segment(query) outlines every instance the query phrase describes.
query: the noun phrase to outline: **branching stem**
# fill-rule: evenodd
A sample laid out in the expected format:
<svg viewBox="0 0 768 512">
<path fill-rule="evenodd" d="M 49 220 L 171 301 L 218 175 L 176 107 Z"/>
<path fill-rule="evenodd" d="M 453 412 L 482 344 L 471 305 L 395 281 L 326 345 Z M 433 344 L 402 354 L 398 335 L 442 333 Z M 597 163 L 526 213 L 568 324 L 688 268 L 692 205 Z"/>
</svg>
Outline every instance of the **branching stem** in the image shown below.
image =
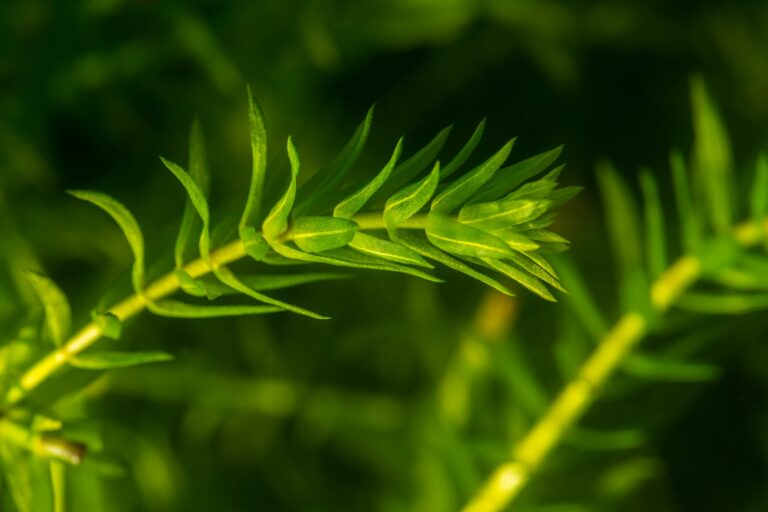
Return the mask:
<svg viewBox="0 0 768 512">
<path fill-rule="evenodd" d="M 640 312 L 630 312 L 623 315 L 605 335 L 595 350 L 579 369 L 575 378 L 568 383 L 540 419 L 519 442 L 512 452 L 512 459 L 498 466 L 472 500 L 463 508 L 463 512 L 496 512 L 503 509 L 519 494 L 550 452 L 561 440 L 569 427 L 576 423 L 589 406 L 596 400 L 600 389 L 632 349 L 647 334 L 648 320 Z M 674 262 L 652 285 L 650 291 L 651 303 L 656 312 L 663 313 L 701 276 L 701 261 L 692 255 L 684 255 Z M 746 247 L 759 243 L 765 232 L 757 222 L 745 222 L 734 229 L 733 236 L 739 245 Z M 768 230 L 768 218 L 764 226 Z"/>
</svg>

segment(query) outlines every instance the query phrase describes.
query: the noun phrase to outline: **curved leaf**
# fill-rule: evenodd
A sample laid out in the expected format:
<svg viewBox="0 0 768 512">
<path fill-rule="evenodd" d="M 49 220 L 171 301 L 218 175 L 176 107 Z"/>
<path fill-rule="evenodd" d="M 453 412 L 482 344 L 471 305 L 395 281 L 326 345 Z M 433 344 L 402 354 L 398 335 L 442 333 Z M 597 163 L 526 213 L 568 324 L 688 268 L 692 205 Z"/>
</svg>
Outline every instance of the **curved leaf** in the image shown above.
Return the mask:
<svg viewBox="0 0 768 512">
<path fill-rule="evenodd" d="M 45 317 L 46 326 L 54 344 L 61 346 L 70 332 L 71 324 L 71 311 L 69 303 L 65 295 L 59 287 L 50 279 L 40 274 L 32 272 L 27 272 L 26 275 L 43 306 Z"/>
</svg>

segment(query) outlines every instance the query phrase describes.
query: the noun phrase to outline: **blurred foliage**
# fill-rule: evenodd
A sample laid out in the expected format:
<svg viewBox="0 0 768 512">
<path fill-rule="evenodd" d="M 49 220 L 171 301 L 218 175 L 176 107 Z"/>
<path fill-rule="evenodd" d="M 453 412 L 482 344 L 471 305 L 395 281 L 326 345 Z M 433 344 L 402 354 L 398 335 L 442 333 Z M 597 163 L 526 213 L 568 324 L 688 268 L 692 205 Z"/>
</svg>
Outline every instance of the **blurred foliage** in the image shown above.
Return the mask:
<svg viewBox="0 0 768 512">
<path fill-rule="evenodd" d="M 293 134 L 308 175 L 331 157 L 374 101 L 377 119 L 362 163 L 386 162 L 396 137 L 406 131 L 406 148 L 414 149 L 451 121 L 459 134 L 447 144 L 455 152 L 485 114 L 490 128 L 480 148 L 488 155 L 512 135 L 520 135 L 512 158 L 524 157 L 565 142 L 566 182 L 588 187 L 556 225 L 573 243 L 573 255 L 557 264 L 570 295 L 555 306 L 524 294 L 509 300 L 453 273 L 440 285 L 364 272 L 347 281 L 309 284 L 280 296 L 334 317 L 325 323 L 293 315 L 187 321 L 144 316 L 128 325 L 119 346 L 175 353 L 173 363 L 120 370 L 88 383 L 76 375 L 41 390 L 39 408 L 66 421 L 62 436 L 90 447 L 81 465 L 65 473 L 65 499 L 71 510 L 129 511 L 216 510 L 456 510 L 539 416 L 590 351 L 604 326 L 637 297 L 637 282 L 627 277 L 642 250 L 660 252 L 638 242 L 660 214 L 632 209 L 633 196 L 660 205 L 669 253 L 678 254 L 697 241 L 678 226 L 674 182 L 682 155 L 669 162 L 669 149 L 688 150 L 695 136 L 725 140 L 715 129 L 692 128 L 688 87 L 693 71 L 705 77 L 730 135 L 728 147 L 717 154 L 729 164 L 730 202 L 707 188 L 708 214 L 748 219 L 750 190 L 757 153 L 768 145 L 768 4 L 745 0 L 724 2 L 469 0 L 261 0 L 256 2 L 83 0 L 78 2 L 6 0 L 0 4 L 0 374 L 4 385 L 45 351 L 40 306 L 24 270 L 41 271 L 61 285 L 73 304 L 74 326 L 83 325 L 103 292 L 131 263 L 120 233 L 109 222 L 61 193 L 64 188 L 100 189 L 124 199 L 146 227 L 148 249 L 160 252 L 174 228 L 185 198 L 155 155 L 185 161 L 188 124 L 198 115 L 208 137 L 213 175 L 212 204 L 220 217 L 241 206 L 249 172 L 245 85 L 249 83 L 262 103 L 273 142 Z M 766 304 L 717 286 L 765 287 L 735 271 L 714 278 L 661 323 L 529 486 L 515 511 L 766 510 L 768 473 L 768 360 Z M 0 510 L 31 501 L 31 510 L 53 510 L 56 465 L 0 444 L 4 473 Z M 620 270 L 614 274 L 593 165 L 606 157 L 617 167 L 600 166 L 600 186 L 615 190 L 610 226 Z M 750 276 L 765 275 L 765 254 L 739 260 Z M 270 146 L 270 165 L 287 171 L 288 163 L 278 143 Z M 635 169 L 648 165 L 657 187 L 643 173 L 638 188 Z M 587 283 L 594 300 L 580 295 L 579 280 Z M 712 147 L 694 147 L 694 163 Z M 53 428 L 38 418 L 39 433 Z M 754 198 L 751 213 L 765 208 Z"/>
</svg>

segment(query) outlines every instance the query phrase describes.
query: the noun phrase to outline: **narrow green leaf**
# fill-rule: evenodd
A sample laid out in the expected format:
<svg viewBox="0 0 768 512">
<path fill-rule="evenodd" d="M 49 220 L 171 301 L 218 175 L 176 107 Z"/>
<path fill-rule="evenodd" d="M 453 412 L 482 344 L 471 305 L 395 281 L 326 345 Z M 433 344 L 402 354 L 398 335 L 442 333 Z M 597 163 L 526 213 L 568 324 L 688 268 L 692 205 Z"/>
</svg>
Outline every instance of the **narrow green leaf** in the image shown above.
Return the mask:
<svg viewBox="0 0 768 512">
<path fill-rule="evenodd" d="M 514 225 L 532 221 L 545 212 L 550 206 L 549 201 L 543 200 L 505 200 L 496 202 L 472 204 L 464 207 L 460 210 L 458 218 L 461 223 L 480 228 L 492 230 L 502 230 Z"/>
<path fill-rule="evenodd" d="M 698 293 L 689 292 L 679 299 L 678 306 L 683 309 L 699 313 L 704 313 L 718 315 L 742 314 L 762 310 L 768 308 L 768 294 L 730 293 L 706 293 L 702 292 Z"/>
<path fill-rule="evenodd" d="M 134 217 L 126 207 L 116 200 L 105 194 L 91 191 L 71 190 L 69 194 L 77 198 L 91 203 L 102 209 L 111 216 L 121 229 L 128 242 L 134 257 L 134 262 L 132 268 L 132 283 L 136 293 L 141 293 L 144 286 L 144 242 L 141 230 Z"/>
<path fill-rule="evenodd" d="M 526 272 L 496 259 L 488 258 L 481 259 L 485 264 L 510 278 L 529 290 L 547 301 L 556 302 L 556 300 L 552 294 L 540 280 L 532 276 Z"/>
<path fill-rule="evenodd" d="M 553 180 L 545 179 L 530 182 L 523 185 L 506 196 L 505 195 L 504 200 L 515 199 L 548 199 L 552 192 L 557 187 L 557 182 Z"/>
<path fill-rule="evenodd" d="M 397 165 L 393 171 L 389 180 L 378 192 L 374 197 L 378 198 L 388 197 L 394 192 L 402 188 L 411 182 L 425 170 L 434 162 L 443 146 L 452 128 L 453 127 L 449 126 L 440 131 L 427 145 L 401 164 Z"/>
<path fill-rule="evenodd" d="M 214 268 L 214 275 L 222 282 L 228 286 L 252 298 L 281 309 L 291 311 L 295 313 L 317 319 L 328 319 L 328 317 L 300 307 L 265 295 L 251 288 L 235 276 L 230 270 L 225 267 Z M 227 306 L 219 306 L 223 308 Z"/>
<path fill-rule="evenodd" d="M 398 230 L 394 236 L 394 240 L 408 247 L 426 258 L 431 259 L 446 266 L 447 267 L 476 279 L 493 288 L 509 296 L 515 295 L 505 286 L 495 279 L 483 273 L 476 270 L 460 260 L 456 259 L 429 243 L 424 235 L 411 232 L 404 230 Z"/>
<path fill-rule="evenodd" d="M 326 166 L 306 182 L 298 192 L 298 198 L 293 212 L 295 217 L 326 212 L 326 208 L 330 206 L 338 196 L 338 190 L 354 165 L 366 144 L 372 121 L 374 106 L 370 107 L 364 120 L 358 127 L 352 137 L 337 156 Z"/>
<path fill-rule="evenodd" d="M 352 249 L 371 256 L 406 265 L 415 265 L 430 268 L 434 267 L 426 261 L 417 253 L 406 247 L 391 241 L 383 239 L 360 232 L 357 232 L 349 245 Z"/>
<path fill-rule="evenodd" d="M 51 480 L 51 486 L 53 501 L 54 503 L 53 508 L 54 512 L 66 512 L 66 468 L 64 462 L 57 460 L 50 460 L 49 465 Z"/>
<path fill-rule="evenodd" d="M 768 234 L 766 226 L 766 218 L 768 214 L 768 157 L 764 154 L 760 154 L 757 161 L 755 175 L 752 187 L 752 191 L 750 205 L 751 218 L 757 225 L 763 229 L 765 240 L 765 247 L 768 247 Z"/>
<path fill-rule="evenodd" d="M 271 313 L 278 312 L 286 310 L 287 308 L 269 305 L 220 305 L 212 306 L 188 304 L 171 300 L 164 300 L 152 303 L 147 307 L 150 311 L 160 316 L 175 318 L 209 318 Z"/>
<path fill-rule="evenodd" d="M 319 282 L 344 279 L 351 277 L 347 274 L 331 273 L 297 273 L 299 274 L 249 275 L 238 275 L 237 278 L 246 286 L 253 290 L 261 292 L 281 289 Z M 225 285 L 219 282 L 205 283 L 209 289 L 212 289 L 221 295 L 229 295 L 240 292 Z"/>
<path fill-rule="evenodd" d="M 559 280 L 555 269 L 549 261 L 545 259 L 542 255 L 537 252 L 531 251 L 526 251 L 522 253 L 543 269 L 549 274 Z"/>
<path fill-rule="evenodd" d="M 431 211 L 438 213 L 448 214 L 465 203 L 477 190 L 490 180 L 508 157 L 514 143 L 514 139 L 507 143 L 496 153 L 484 162 L 452 183 L 433 200 L 431 206 Z"/>
<path fill-rule="evenodd" d="M 153 363 L 169 361 L 173 359 L 173 355 L 163 352 L 156 351 L 150 352 L 105 352 L 96 352 L 89 354 L 82 354 L 72 358 L 69 362 L 71 365 L 81 369 L 96 370 L 102 370 L 128 367 Z"/>
<path fill-rule="evenodd" d="M 622 366 L 623 372 L 634 377 L 657 381 L 688 382 L 715 381 L 722 373 L 718 367 L 710 364 L 698 363 L 633 353 L 626 358 Z"/>
<path fill-rule="evenodd" d="M 529 179 L 544 171 L 558 158 L 562 151 L 563 146 L 559 146 L 551 150 L 539 154 L 501 169 L 496 174 L 495 179 L 489 182 L 479 190 L 475 196 L 471 198 L 471 202 L 475 203 L 490 202 L 494 202 L 508 194 Z"/>
<path fill-rule="evenodd" d="M 595 451 L 615 451 L 636 449 L 642 446 L 645 442 L 646 436 L 642 430 L 631 429 L 610 431 L 589 429 L 582 427 L 575 427 L 570 429 L 567 435 L 563 440 L 564 444 L 578 448 Z"/>
<path fill-rule="evenodd" d="M 731 201 L 732 161 L 730 142 L 715 105 L 711 99 L 702 78 L 696 75 L 691 81 L 691 93 L 694 133 L 694 158 L 696 177 L 706 205 L 706 210 L 712 227 L 719 233 L 725 234 L 731 227 L 732 221 Z"/>
<path fill-rule="evenodd" d="M 288 227 L 288 219 L 292 210 L 295 198 L 297 185 L 296 181 L 300 165 L 299 157 L 289 136 L 287 144 L 287 149 L 291 166 L 291 174 L 288 188 L 279 201 L 275 204 L 263 223 L 262 228 L 263 234 L 267 241 L 274 240 L 286 231 Z"/>
<path fill-rule="evenodd" d="M 531 240 L 538 242 L 546 243 L 567 244 L 571 242 L 560 235 L 554 232 L 543 229 L 530 229 L 524 232 Z"/>
<path fill-rule="evenodd" d="M 354 237 L 358 227 L 356 223 L 348 219 L 320 216 L 295 218 L 291 226 L 291 240 L 302 250 L 306 252 L 320 252 L 346 246 Z"/>
<path fill-rule="evenodd" d="M 632 196 L 625 183 L 613 167 L 608 162 L 600 162 L 597 169 L 599 182 L 605 207 L 607 223 L 611 242 L 622 282 L 626 282 L 630 274 L 642 270 L 642 255 L 636 208 Z"/>
<path fill-rule="evenodd" d="M 535 261 L 527 254 L 513 253 L 507 259 L 519 267 L 538 279 L 560 291 L 567 294 L 567 292 L 563 287 L 557 277 Z"/>
<path fill-rule="evenodd" d="M 399 272 L 409 274 L 427 280 L 434 282 L 440 282 L 442 281 L 430 275 L 413 268 L 389 262 L 376 258 L 365 255 L 348 248 L 344 248 L 328 251 L 326 254 L 320 255 L 305 253 L 288 245 L 276 243 L 272 246 L 275 251 L 286 258 L 305 262 L 326 264 L 351 268 L 381 270 Z"/>
<path fill-rule="evenodd" d="M 209 176 L 205 146 L 201 127 L 197 118 L 193 123 L 189 140 L 189 158 L 188 165 L 190 177 L 205 194 L 209 186 Z M 196 227 L 196 215 L 189 197 L 186 202 L 174 249 L 175 263 L 177 268 L 181 268 L 184 264 L 186 252 Z"/>
<path fill-rule="evenodd" d="M 511 248 L 517 251 L 533 251 L 539 248 L 539 244 L 535 242 L 526 236 L 511 228 L 493 232 L 494 236 L 495 236 L 503 241 Z"/>
<path fill-rule="evenodd" d="M 366 185 L 345 199 L 335 207 L 333 215 L 340 218 L 352 218 L 368 201 L 388 179 L 400 156 L 402 149 L 402 145 L 403 139 L 401 138 L 398 142 L 392 155 L 388 162 L 377 175 L 377 176 Z"/>
<path fill-rule="evenodd" d="M 485 127 L 486 120 L 484 118 L 476 128 L 468 141 L 462 148 L 446 166 L 441 169 L 441 179 L 444 180 L 457 171 L 471 155 L 473 153 L 482 137 Z"/>
<path fill-rule="evenodd" d="M 554 265 L 562 284 L 569 292 L 566 299 L 584 328 L 593 342 L 598 343 L 608 331 L 608 323 L 587 286 L 582 275 L 572 260 L 566 257 L 560 257 L 553 259 Z"/>
<path fill-rule="evenodd" d="M 267 133 L 263 115 L 258 103 L 254 101 L 250 88 L 248 86 L 249 121 L 252 161 L 252 170 L 246 205 L 239 223 L 239 230 L 241 238 L 245 229 L 249 226 L 254 226 L 258 221 L 261 210 L 264 183 L 267 161 Z"/>
<path fill-rule="evenodd" d="M 388 230 L 391 234 L 405 221 L 421 210 L 429 201 L 435 192 L 439 179 L 439 163 L 436 163 L 431 173 L 421 180 L 411 185 L 407 186 L 388 199 L 385 205 L 383 217 Z"/>
<path fill-rule="evenodd" d="M 664 222 L 664 216 L 657 184 L 653 174 L 645 170 L 640 173 L 640 182 L 644 200 L 644 205 L 646 236 L 646 245 L 647 263 L 650 276 L 654 278 L 662 274 L 667 267 L 666 240 Z"/>
<path fill-rule="evenodd" d="M 50 279 L 40 274 L 32 272 L 27 272 L 26 275 L 41 303 L 45 314 L 45 320 L 48 331 L 52 341 L 58 346 L 63 344 L 70 331 L 71 325 L 71 311 L 69 303 L 65 295 L 59 287 Z"/>
<path fill-rule="evenodd" d="M 670 164 L 672 172 L 681 234 L 685 251 L 692 254 L 697 252 L 701 244 L 701 225 L 698 214 L 694 207 L 690 186 L 688 173 L 684 158 L 679 151 L 674 151 L 670 157 Z"/>
<path fill-rule="evenodd" d="M 480 258 L 504 258 L 509 257 L 514 253 L 505 242 L 496 237 L 481 230 L 461 223 L 447 216 L 432 212 L 428 215 L 425 229 L 428 240 L 440 249 L 452 254 Z"/>
<path fill-rule="evenodd" d="M 210 219 L 208 202 L 199 186 L 185 170 L 176 164 L 162 157 L 159 157 L 165 166 L 177 179 L 182 184 L 193 207 L 202 221 L 203 225 L 199 239 L 199 248 L 200 254 L 204 261 L 209 261 L 210 245 Z"/>
</svg>

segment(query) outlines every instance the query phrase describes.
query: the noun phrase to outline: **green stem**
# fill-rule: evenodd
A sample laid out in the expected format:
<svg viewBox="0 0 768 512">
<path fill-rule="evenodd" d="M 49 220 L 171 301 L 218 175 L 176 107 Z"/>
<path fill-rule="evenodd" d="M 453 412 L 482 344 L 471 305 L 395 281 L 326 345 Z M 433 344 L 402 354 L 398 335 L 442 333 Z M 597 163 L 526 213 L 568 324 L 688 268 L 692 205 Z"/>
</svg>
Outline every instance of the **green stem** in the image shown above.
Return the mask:
<svg viewBox="0 0 768 512">
<path fill-rule="evenodd" d="M 630 312 L 623 315 L 603 338 L 596 349 L 580 368 L 575 378 L 569 382 L 535 425 L 519 442 L 513 451 L 512 459 L 498 466 L 478 492 L 462 510 L 466 512 L 495 512 L 501 510 L 518 495 L 547 456 L 560 441 L 568 430 L 597 398 L 600 389 L 636 344 L 640 342 L 647 332 L 649 321 L 639 312 Z M 700 277 L 701 264 L 698 258 L 686 254 L 672 264 L 650 287 L 651 304 L 658 313 L 664 313 Z M 749 222 L 736 227 L 732 233 L 735 240 L 743 247 L 754 245 L 762 239 L 763 231 L 758 223 Z M 768 228 L 768 218 L 764 224 Z"/>
<path fill-rule="evenodd" d="M 22 375 L 17 384 L 10 389 L 5 398 L 5 406 L 14 406 L 75 356 L 90 347 L 104 336 L 103 328 L 94 321 L 85 326 L 57 349 L 51 352 L 31 367 Z M 123 322 L 145 310 L 148 303 L 163 299 L 179 290 L 181 284 L 173 271 L 150 283 L 140 294 L 134 294 L 109 309 L 107 313 L 113 315 Z M 191 278 L 198 278 L 210 273 L 215 269 L 229 264 L 246 256 L 245 248 L 241 240 L 236 240 L 211 253 L 210 258 L 210 265 L 200 257 L 182 268 Z M 382 213 L 373 212 L 358 215 L 353 218 L 361 230 L 381 230 L 386 229 Z M 400 227 L 410 229 L 423 229 L 426 215 L 416 215 Z M 290 239 L 290 233 L 280 238 Z"/>
<path fill-rule="evenodd" d="M 41 457 L 65 462 L 74 465 L 79 464 L 85 452 L 85 447 L 79 443 L 30 431 L 18 424 L 7 419 L 1 419 L 0 424 L 0 439 L 4 440 Z"/>
</svg>

